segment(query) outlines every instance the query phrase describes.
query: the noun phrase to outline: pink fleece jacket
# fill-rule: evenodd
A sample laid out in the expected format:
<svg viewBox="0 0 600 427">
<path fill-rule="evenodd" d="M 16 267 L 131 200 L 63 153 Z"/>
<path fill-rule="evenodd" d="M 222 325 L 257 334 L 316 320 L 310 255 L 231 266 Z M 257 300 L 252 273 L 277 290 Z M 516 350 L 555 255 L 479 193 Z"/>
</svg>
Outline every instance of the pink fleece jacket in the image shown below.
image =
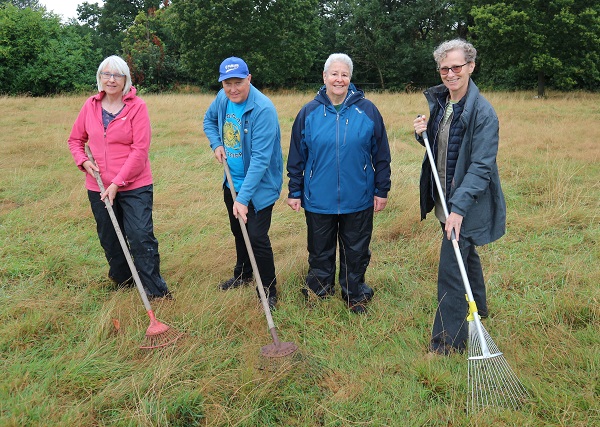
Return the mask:
<svg viewBox="0 0 600 427">
<path fill-rule="evenodd" d="M 131 190 L 148 185 L 153 182 L 149 158 L 149 148 L 151 140 L 151 127 L 147 107 L 144 101 L 136 95 L 136 90 L 133 86 L 129 93 L 122 98 L 125 106 L 116 118 L 110 123 L 105 132 L 102 120 L 102 110 L 101 101 L 105 94 L 101 92 L 87 99 L 82 108 L 73 126 L 68 142 L 69 147 L 77 166 L 85 172 L 82 164 L 88 159 L 84 147 L 87 142 L 99 168 L 101 177 L 105 188 L 114 183 L 119 186 L 119 191 Z M 94 177 L 86 173 L 86 189 L 94 191 L 100 190 Z"/>
</svg>

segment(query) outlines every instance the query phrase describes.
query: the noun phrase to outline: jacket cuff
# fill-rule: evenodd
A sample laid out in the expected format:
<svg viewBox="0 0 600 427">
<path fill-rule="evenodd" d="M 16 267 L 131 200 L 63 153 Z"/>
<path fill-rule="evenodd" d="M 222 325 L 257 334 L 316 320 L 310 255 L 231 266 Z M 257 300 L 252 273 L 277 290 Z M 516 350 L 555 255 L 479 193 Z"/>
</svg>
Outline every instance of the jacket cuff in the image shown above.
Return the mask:
<svg viewBox="0 0 600 427">
<path fill-rule="evenodd" d="M 295 199 L 300 199 L 301 197 L 302 192 L 300 191 L 296 191 L 294 192 L 289 192 L 288 197 L 288 198 Z"/>
<path fill-rule="evenodd" d="M 127 184 L 118 174 L 111 182 L 118 186 L 119 187 L 123 187 L 127 185 Z"/>
<path fill-rule="evenodd" d="M 384 191 L 376 189 L 375 190 L 375 196 L 382 198 L 387 198 L 388 194 L 388 191 Z"/>
</svg>

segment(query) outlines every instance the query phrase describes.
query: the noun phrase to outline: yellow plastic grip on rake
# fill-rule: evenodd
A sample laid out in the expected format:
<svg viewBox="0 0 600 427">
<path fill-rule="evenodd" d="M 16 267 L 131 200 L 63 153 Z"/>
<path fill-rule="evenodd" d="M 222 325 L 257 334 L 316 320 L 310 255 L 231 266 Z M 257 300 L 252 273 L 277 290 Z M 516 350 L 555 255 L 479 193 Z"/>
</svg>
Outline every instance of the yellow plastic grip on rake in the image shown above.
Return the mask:
<svg viewBox="0 0 600 427">
<path fill-rule="evenodd" d="M 465 297 L 468 303 L 469 309 L 469 314 L 467 318 L 467 321 L 474 321 L 473 313 L 477 312 L 478 310 L 475 301 L 469 301 L 467 295 L 465 295 Z"/>
</svg>

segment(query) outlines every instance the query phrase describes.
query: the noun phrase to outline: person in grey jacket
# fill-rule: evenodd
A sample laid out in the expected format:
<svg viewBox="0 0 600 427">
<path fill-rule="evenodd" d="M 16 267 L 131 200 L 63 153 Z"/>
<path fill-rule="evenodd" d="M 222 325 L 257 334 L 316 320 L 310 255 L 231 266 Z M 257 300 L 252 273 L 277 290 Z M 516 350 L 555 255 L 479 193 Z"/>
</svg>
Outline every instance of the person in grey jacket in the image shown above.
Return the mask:
<svg viewBox="0 0 600 427">
<path fill-rule="evenodd" d="M 443 84 L 427 89 L 424 93 L 429 105 L 430 119 L 425 116 L 418 116 L 413 123 L 418 141 L 423 145 L 422 132 L 427 131 L 449 213 L 445 219 L 427 156 L 423 160 L 420 182 L 420 198 L 421 220 L 433 209 L 443 228 L 438 275 L 438 308 L 436 312 L 429 349 L 431 353 L 444 355 L 465 350 L 468 332 L 466 321 L 468 309 L 463 282 L 451 240 L 452 230 L 456 236 L 479 315 L 485 319 L 488 315 L 485 283 L 479 256 L 475 247 L 492 242 L 505 234 L 506 208 L 496 161 L 499 139 L 499 122 L 493 107 L 480 93 L 470 76 L 475 68 L 476 50 L 473 45 L 461 39 L 455 39 L 440 44 L 433 53 Z"/>
<path fill-rule="evenodd" d="M 237 198 L 234 203 L 227 179 L 223 179 L 224 200 L 229 216 L 231 230 L 235 239 L 237 259 L 232 277 L 219 285 L 220 290 L 228 290 L 250 283 L 253 277 L 252 266 L 238 219 L 239 215 L 245 222 L 252 249 L 270 307 L 274 308 L 277 301 L 276 278 L 273 251 L 268 233 L 271 225 L 272 209 L 280 194 L 283 181 L 283 161 L 280 130 L 277 112 L 271 100 L 251 84 L 251 76 L 247 65 L 241 58 L 229 57 L 221 63 L 219 80 L 223 87 L 204 115 L 204 130 L 218 163 L 227 160 Z"/>
</svg>

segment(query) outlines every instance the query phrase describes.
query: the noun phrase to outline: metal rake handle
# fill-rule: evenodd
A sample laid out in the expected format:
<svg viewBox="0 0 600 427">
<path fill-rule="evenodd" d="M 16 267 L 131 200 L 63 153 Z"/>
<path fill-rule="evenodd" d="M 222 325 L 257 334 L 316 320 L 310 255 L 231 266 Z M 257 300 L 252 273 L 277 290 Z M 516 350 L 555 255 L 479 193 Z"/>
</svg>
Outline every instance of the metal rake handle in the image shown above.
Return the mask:
<svg viewBox="0 0 600 427">
<path fill-rule="evenodd" d="M 482 350 L 485 357 L 491 354 L 486 343 L 483 329 L 471 288 L 460 250 L 454 231 L 452 229 L 451 234 L 452 243 L 459 268 L 467 296 L 467 300 L 469 308 L 469 314 L 473 316 L 479 337 L 481 342 Z M 437 171 L 437 167 L 435 163 L 426 130 L 422 135 L 435 182 L 439 198 L 443 208 L 445 218 L 448 218 L 449 214 L 445 198 Z"/>
</svg>

